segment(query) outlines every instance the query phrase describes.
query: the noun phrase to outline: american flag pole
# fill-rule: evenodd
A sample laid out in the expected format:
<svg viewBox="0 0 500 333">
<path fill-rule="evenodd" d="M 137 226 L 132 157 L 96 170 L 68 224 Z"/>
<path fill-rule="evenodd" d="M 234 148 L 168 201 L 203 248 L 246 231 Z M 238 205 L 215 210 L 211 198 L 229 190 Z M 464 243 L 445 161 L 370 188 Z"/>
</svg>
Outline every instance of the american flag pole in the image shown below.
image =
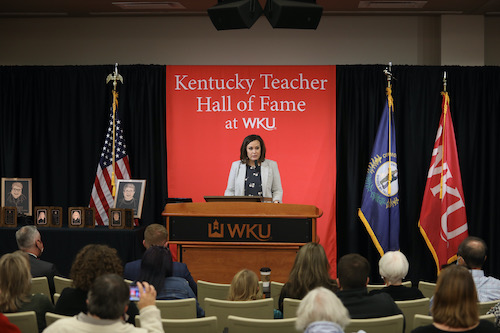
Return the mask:
<svg viewBox="0 0 500 333">
<path fill-rule="evenodd" d="M 112 154 L 112 175 L 111 179 L 112 189 L 112 196 L 115 197 L 116 193 L 115 159 L 116 155 L 116 110 L 118 102 L 118 93 L 116 89 L 117 85 L 117 81 L 120 81 L 123 85 L 123 78 L 118 72 L 118 65 L 119 64 L 115 63 L 115 71 L 107 76 L 106 84 L 113 80 L 113 92 L 112 90 L 113 98 L 113 102 L 112 106 L 113 114 L 112 149 L 113 149 Z"/>
</svg>

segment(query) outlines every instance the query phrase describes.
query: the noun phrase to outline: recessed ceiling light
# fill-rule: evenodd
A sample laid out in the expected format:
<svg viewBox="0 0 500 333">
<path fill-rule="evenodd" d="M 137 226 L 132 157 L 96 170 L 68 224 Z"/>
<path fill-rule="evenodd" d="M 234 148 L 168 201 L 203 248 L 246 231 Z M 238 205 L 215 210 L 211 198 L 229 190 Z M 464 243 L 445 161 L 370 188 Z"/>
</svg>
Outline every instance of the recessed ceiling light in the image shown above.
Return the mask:
<svg viewBox="0 0 500 333">
<path fill-rule="evenodd" d="M 406 8 L 406 9 L 423 8 L 427 3 L 427 1 L 396 1 L 398 0 L 393 1 L 385 0 L 387 1 L 381 0 L 374 0 L 372 1 L 360 1 L 358 7 L 359 8 L 387 9 L 399 9 Z"/>
<path fill-rule="evenodd" d="M 187 9 L 178 2 L 166 1 L 161 2 L 113 2 L 112 4 L 126 10 L 172 10 Z"/>
</svg>

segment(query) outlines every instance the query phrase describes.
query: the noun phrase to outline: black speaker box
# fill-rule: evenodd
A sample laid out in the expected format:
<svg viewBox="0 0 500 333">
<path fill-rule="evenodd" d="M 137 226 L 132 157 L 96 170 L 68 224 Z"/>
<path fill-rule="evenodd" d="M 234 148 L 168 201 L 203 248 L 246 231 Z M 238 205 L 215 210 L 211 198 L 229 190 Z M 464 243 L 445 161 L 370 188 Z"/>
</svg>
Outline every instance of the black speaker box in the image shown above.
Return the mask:
<svg viewBox="0 0 500 333">
<path fill-rule="evenodd" d="M 257 20 L 261 16 L 264 11 L 257 0 L 244 0 L 230 1 L 232 0 L 222 1 L 219 0 L 218 4 L 212 7 L 207 10 L 209 16 L 213 24 L 217 30 L 239 29 L 246 28 L 250 28 Z"/>
<path fill-rule="evenodd" d="M 265 7 L 265 15 L 273 28 L 311 29 L 316 29 L 321 18 L 323 9 L 322 6 L 318 5 L 312 0 L 298 0 L 294 1 L 290 0 L 268 0 Z"/>
</svg>

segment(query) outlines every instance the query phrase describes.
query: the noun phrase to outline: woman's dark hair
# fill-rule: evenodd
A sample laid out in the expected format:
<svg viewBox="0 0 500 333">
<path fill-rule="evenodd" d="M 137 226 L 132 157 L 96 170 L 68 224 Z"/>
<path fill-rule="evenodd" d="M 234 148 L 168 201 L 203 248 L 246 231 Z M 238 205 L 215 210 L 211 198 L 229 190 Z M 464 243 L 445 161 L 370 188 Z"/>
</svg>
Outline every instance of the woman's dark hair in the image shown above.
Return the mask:
<svg viewBox="0 0 500 333">
<path fill-rule="evenodd" d="M 258 135 L 253 134 L 246 137 L 245 137 L 241 146 L 240 151 L 240 158 L 241 162 L 246 164 L 249 160 L 246 149 L 249 143 L 253 141 L 258 140 L 260 143 L 261 149 L 261 153 L 260 157 L 258 161 L 260 163 L 264 161 L 265 160 L 266 148 L 263 139 Z"/>
<path fill-rule="evenodd" d="M 142 258 L 140 274 L 138 280 L 142 282 L 145 281 L 154 286 L 159 293 L 163 288 L 165 278 L 172 276 L 173 263 L 171 254 L 169 250 L 162 246 L 151 246 L 144 254 Z"/>
</svg>

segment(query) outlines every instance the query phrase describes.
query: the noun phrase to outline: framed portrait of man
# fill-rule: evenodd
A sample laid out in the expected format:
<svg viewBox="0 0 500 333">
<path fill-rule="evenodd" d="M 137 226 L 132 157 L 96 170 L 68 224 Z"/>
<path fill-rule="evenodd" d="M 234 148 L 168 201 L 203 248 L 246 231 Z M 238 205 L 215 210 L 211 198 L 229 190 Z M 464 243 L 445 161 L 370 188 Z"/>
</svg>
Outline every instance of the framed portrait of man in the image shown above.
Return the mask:
<svg viewBox="0 0 500 333">
<path fill-rule="evenodd" d="M 18 214 L 27 215 L 32 215 L 32 178 L 2 178 L 1 183 L 1 205 L 4 207 L 16 207 Z"/>
<path fill-rule="evenodd" d="M 69 207 L 68 210 L 68 226 L 71 227 L 84 227 L 83 219 L 83 215 L 84 207 Z"/>
<path fill-rule="evenodd" d="M 38 227 L 49 227 L 50 225 L 50 220 L 49 207 L 35 207 L 34 224 Z"/>
<path fill-rule="evenodd" d="M 128 180 L 120 179 L 117 182 L 117 190 L 115 198 L 114 207 L 112 208 L 132 209 L 134 212 L 134 218 L 141 218 L 143 205 L 146 182 L 146 180 L 142 180 L 132 179 Z"/>
</svg>

